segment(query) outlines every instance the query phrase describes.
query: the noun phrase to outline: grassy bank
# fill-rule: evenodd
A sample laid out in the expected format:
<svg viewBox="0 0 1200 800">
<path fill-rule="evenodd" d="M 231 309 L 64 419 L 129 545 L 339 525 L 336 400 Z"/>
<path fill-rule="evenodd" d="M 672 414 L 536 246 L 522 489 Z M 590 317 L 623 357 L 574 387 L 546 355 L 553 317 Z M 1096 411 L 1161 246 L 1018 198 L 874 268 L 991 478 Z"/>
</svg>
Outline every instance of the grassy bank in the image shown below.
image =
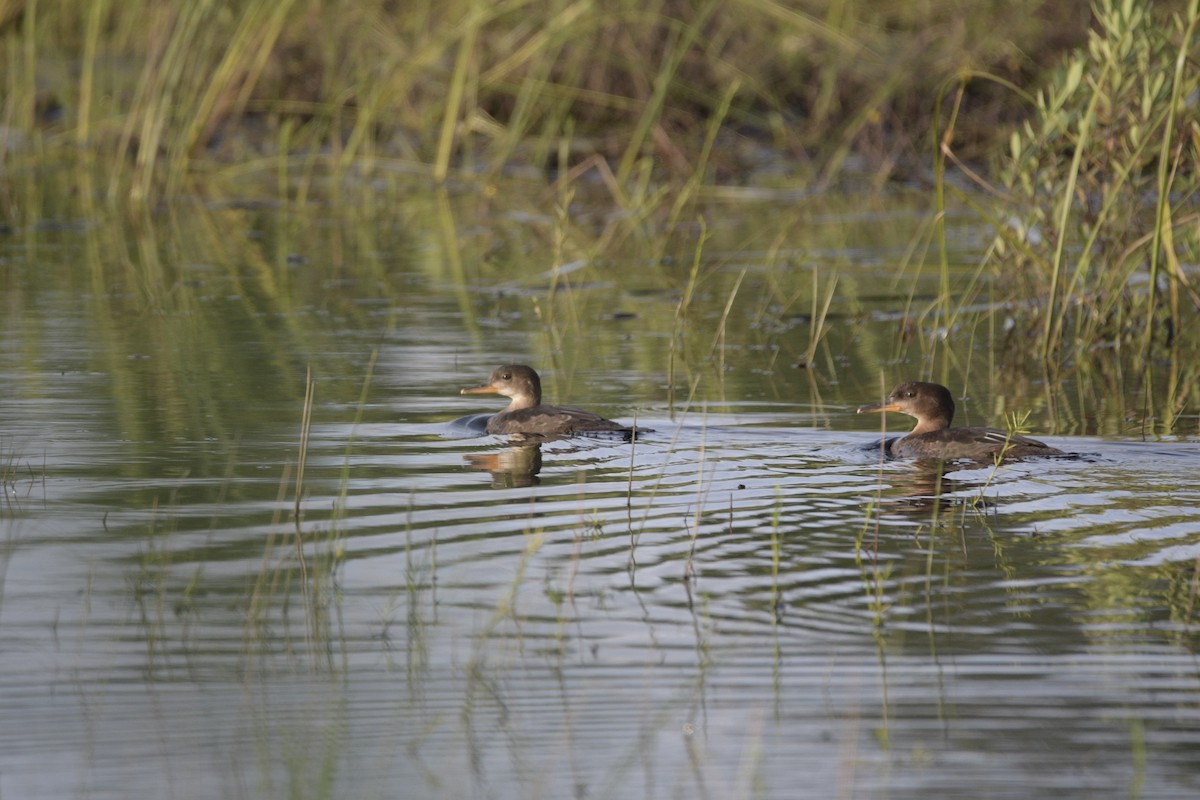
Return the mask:
<svg viewBox="0 0 1200 800">
<path fill-rule="evenodd" d="M 786 154 L 807 174 L 834 177 L 855 154 L 885 173 L 925 149 L 937 87 L 971 70 L 984 70 L 1023 84 L 1037 77 L 1063 47 L 1081 40 L 1087 20 L 1084 4 L 1017 3 L 962 9 L 959 3 L 878 3 L 850 0 L 782 4 L 765 0 L 722 2 L 554 0 L 364 2 L 348 4 L 317 0 L 246 0 L 224 3 L 10 0 L 0 18 L 0 48 L 7 77 L 3 112 L 8 158 L 48 155 L 65 146 L 105 158 L 118 195 L 149 196 L 201 169 L 279 152 L 318 153 L 340 165 L 382 157 L 408 160 L 443 177 L 457 169 L 490 172 L 516 165 L 557 168 L 564 146 L 572 164 L 600 153 L 623 183 L 645 169 L 687 178 L 696 168 L 705 131 L 716 116 L 730 135 L 711 168 L 727 179 L 755 168 L 765 150 Z M 987 147 L 1000 122 L 1024 111 L 1007 96 L 980 82 L 968 89 L 971 115 L 959 122 L 959 143 Z"/>
</svg>

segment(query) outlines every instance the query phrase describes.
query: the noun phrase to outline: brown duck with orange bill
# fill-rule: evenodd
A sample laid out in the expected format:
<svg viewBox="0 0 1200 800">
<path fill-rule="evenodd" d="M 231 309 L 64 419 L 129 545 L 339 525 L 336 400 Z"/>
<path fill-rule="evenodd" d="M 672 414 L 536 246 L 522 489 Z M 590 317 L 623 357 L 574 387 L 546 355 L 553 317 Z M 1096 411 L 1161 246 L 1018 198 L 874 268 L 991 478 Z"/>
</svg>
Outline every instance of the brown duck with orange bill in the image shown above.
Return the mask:
<svg viewBox="0 0 1200 800">
<path fill-rule="evenodd" d="M 498 394 L 508 397 L 511 401 L 507 407 L 489 419 L 486 428 L 489 434 L 521 434 L 547 436 L 559 436 L 598 432 L 621 433 L 628 437 L 648 430 L 623 425 L 582 409 L 542 404 L 541 382 L 538 375 L 530 366 L 514 364 L 499 367 L 493 370 L 487 383 L 477 387 L 461 389 L 461 394 Z"/>
<path fill-rule="evenodd" d="M 1004 459 L 1037 456 L 1059 456 L 1065 453 L 1037 440 L 994 429 L 974 428 L 951 428 L 956 405 L 948 389 L 936 383 L 909 381 L 895 387 L 884 403 L 859 407 L 858 413 L 895 411 L 917 418 L 917 425 L 908 435 L 890 442 L 887 449 L 891 456 L 905 458 L 925 458 L 946 460 L 967 459 L 978 461 L 994 461 L 998 455 Z"/>
</svg>

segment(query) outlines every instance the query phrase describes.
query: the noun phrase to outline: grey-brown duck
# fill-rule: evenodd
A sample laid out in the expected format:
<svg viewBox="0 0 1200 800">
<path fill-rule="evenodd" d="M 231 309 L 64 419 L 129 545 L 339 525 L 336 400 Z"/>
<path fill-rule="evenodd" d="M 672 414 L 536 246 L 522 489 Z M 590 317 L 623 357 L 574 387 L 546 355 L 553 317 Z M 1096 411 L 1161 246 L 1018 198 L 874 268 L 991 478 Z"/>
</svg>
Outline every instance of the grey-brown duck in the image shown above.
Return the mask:
<svg viewBox="0 0 1200 800">
<path fill-rule="evenodd" d="M 511 364 L 496 368 L 491 374 L 487 383 L 476 387 L 462 389 L 460 394 L 499 394 L 510 398 L 509 405 L 487 421 L 486 431 L 491 434 L 520 434 L 544 436 L 566 436 L 583 433 L 607 432 L 623 434 L 627 437 L 649 430 L 624 425 L 604 418 L 592 412 L 576 408 L 543 404 L 540 378 L 534 369 L 525 365 Z"/>
<path fill-rule="evenodd" d="M 916 427 L 906 436 L 890 441 L 887 452 L 894 457 L 949 460 L 968 459 L 981 462 L 994 460 L 999 455 L 1004 459 L 1034 456 L 1059 456 L 1065 453 L 1037 440 L 995 429 L 951 427 L 955 409 L 953 398 L 946 387 L 930 382 L 908 381 L 897 385 L 883 403 L 859 407 L 858 413 L 893 411 L 909 415 L 917 419 Z"/>
</svg>

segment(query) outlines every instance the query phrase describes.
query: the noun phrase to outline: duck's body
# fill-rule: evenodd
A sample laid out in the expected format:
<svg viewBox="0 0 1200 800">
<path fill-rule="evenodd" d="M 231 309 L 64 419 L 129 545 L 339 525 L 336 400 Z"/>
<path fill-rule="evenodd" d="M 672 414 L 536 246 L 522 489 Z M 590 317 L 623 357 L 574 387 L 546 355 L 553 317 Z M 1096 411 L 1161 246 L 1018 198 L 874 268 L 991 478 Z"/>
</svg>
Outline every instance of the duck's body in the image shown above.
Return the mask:
<svg viewBox="0 0 1200 800">
<path fill-rule="evenodd" d="M 461 394 L 499 394 L 510 398 L 511 402 L 506 408 L 489 419 L 486 428 L 489 434 L 520 434 L 546 436 L 568 436 L 582 433 L 601 432 L 621 433 L 627 436 L 644 431 L 609 420 L 589 411 L 571 407 L 542 404 L 540 378 L 531 367 L 513 364 L 495 368 L 486 384 L 461 390 Z"/>
<path fill-rule="evenodd" d="M 922 434 L 910 434 L 891 442 L 888 451 L 892 456 L 900 458 L 933 458 L 947 461 L 965 459 L 976 461 L 993 461 L 1000 453 L 1005 460 L 1034 456 L 1063 455 L 1063 452 L 1038 440 L 991 428 L 950 428 L 941 431 Z"/>
<path fill-rule="evenodd" d="M 939 384 L 911 381 L 899 384 L 883 403 L 859 407 L 858 413 L 895 411 L 917 418 L 917 425 L 907 436 L 890 441 L 887 448 L 889 455 L 902 458 L 925 458 L 945 460 L 969 459 L 976 461 L 993 461 L 998 457 L 1005 459 L 1035 456 L 1057 456 L 1065 453 L 1040 441 L 1000 430 L 983 428 L 951 428 L 955 407 L 950 391 Z"/>
</svg>

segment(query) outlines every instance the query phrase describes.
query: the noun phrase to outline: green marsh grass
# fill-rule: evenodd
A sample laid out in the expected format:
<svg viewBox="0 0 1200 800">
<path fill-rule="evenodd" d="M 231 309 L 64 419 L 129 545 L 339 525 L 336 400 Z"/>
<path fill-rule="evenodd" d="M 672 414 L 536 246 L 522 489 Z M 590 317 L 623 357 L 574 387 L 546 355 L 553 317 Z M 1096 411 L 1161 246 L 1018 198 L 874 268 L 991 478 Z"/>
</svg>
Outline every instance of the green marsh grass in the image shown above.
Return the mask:
<svg viewBox="0 0 1200 800">
<path fill-rule="evenodd" d="M 60 3 L 29 3 L 19 21 L 0 27 L 0 52 L 8 77 L 1 117 L 9 127 L 44 143 L 34 158 L 62 158 L 66 142 L 98 155 L 110 199 L 144 200 L 193 187 L 195 175 L 230 168 L 265 167 L 280 150 L 321 157 L 339 177 L 358 165 L 398 160 L 443 182 L 458 174 L 497 173 L 513 164 L 547 166 L 564 138 L 575 161 L 601 154 L 632 199 L 654 191 L 649 174 L 688 175 L 715 154 L 714 167 L 736 164 L 736 155 L 706 146 L 695 132 L 727 126 L 804 156 L 797 161 L 828 182 L 857 151 L 890 172 L 929 125 L 924 101 L 949 70 L 973 63 L 1016 78 L 1036 70 L 1036 62 L 1013 60 L 1014 49 L 1045 56 L 1077 36 L 1078 15 L 1046 11 L 1027 16 L 1009 7 L 962 16 L 954 4 L 869 3 L 865 0 L 828 0 L 792 8 L 761 0 L 700 3 L 564 0 L 546 3 L 415 0 L 398 7 L 383 0 L 355 3 L 248 0 L 232 4 L 130 2 Z M 983 139 L 1004 110 L 983 93 L 974 99 L 987 109 L 972 135 Z M 887 141 L 888 128 L 906 133 Z"/>
<path fill-rule="evenodd" d="M 675 404 L 675 394 L 677 365 L 681 362 L 684 339 L 688 330 L 687 319 L 688 310 L 695 293 L 700 274 L 703 246 L 706 238 L 704 222 L 700 221 L 701 231 L 695 247 L 688 276 L 675 310 L 667 362 L 667 406 L 674 414 Z M 699 380 L 692 384 L 693 391 Z M 691 391 L 688 400 L 690 405 Z"/>
<path fill-rule="evenodd" d="M 705 474 L 707 446 L 706 432 L 702 432 L 697 458 L 696 489 L 697 494 L 695 511 L 690 522 L 689 543 L 684 565 L 683 576 L 684 581 L 689 587 L 689 594 L 691 584 L 698 580 L 698 574 L 694 561 L 695 553 L 703 517 L 704 502 L 711 488 L 711 480 L 706 481 Z"/>
<path fill-rule="evenodd" d="M 27 497 L 40 481 L 44 493 L 45 481 L 45 472 L 44 463 L 40 473 L 35 471 L 31 464 L 13 447 L 0 438 L 0 489 L 4 494 L 3 510 L 12 513 L 20 512 L 23 497 Z M 23 492 L 20 485 L 28 478 L 28 486 Z M 0 573 L 0 588 L 2 588 L 3 577 Z"/>
<path fill-rule="evenodd" d="M 880 507 L 878 501 L 872 500 L 868 506 L 863 524 L 855 540 L 855 562 L 859 569 L 869 610 L 872 615 L 872 630 L 878 644 L 882 647 L 887 612 L 890 605 L 887 596 L 887 588 L 892 569 L 890 564 L 885 566 L 880 563 L 880 550 L 878 517 Z"/>
<path fill-rule="evenodd" d="M 1101 347 L 1121 349 L 1141 365 L 1182 337 L 1192 346 L 1197 333 L 1184 323 L 1183 303 L 1200 307 L 1200 296 L 1180 266 L 1200 257 L 1193 207 L 1200 187 L 1190 161 L 1194 160 L 1196 126 L 1187 104 L 1200 88 L 1200 72 L 1194 56 L 1200 4 L 1194 0 L 1169 12 L 1124 0 L 1099 0 L 1094 5 L 1097 27 L 1090 32 L 1087 46 L 1064 59 L 1051 84 L 1034 98 L 1034 117 L 1012 133 L 1007 155 L 999 160 L 996 193 L 1006 201 L 1009 216 L 994 219 L 997 235 L 988 263 L 995 272 L 1017 277 L 1017 296 L 1033 300 L 1016 306 L 1039 332 L 1041 357 L 1052 369 Z M 1158 302 L 1164 288 L 1168 302 Z"/>
<path fill-rule="evenodd" d="M 338 572 L 345 560 L 341 527 L 344 511 L 335 500 L 328 519 L 328 529 L 323 535 L 320 525 L 306 518 L 303 506 L 309 427 L 311 422 L 315 392 L 310 374 L 304 404 L 301 408 L 300 439 L 296 460 L 283 462 L 268 533 L 263 542 L 259 568 L 247 588 L 247 603 L 243 625 L 242 648 L 246 656 L 265 653 L 269 643 L 278 635 L 271 626 L 277 623 L 287 625 L 291 616 L 293 592 L 298 590 L 304 627 L 305 655 L 313 668 L 332 670 L 338 666 L 335 660 L 339 653 L 337 634 L 341 602 Z"/>
<path fill-rule="evenodd" d="M 781 563 L 782 545 L 780 534 L 780 524 L 782 509 L 782 489 L 777 485 L 775 493 L 775 501 L 772 508 L 771 525 L 771 603 L 772 627 L 774 631 L 782 617 L 782 607 L 783 601 L 779 585 L 779 579 Z M 730 522 L 730 529 L 732 532 L 734 518 L 731 497 Z M 775 645 L 778 649 L 778 640 Z"/>
<path fill-rule="evenodd" d="M 889 687 L 887 676 L 887 614 L 892 604 L 888 594 L 891 587 L 892 564 L 881 565 L 879 543 L 879 519 L 880 507 L 874 497 L 868 505 L 863 523 L 855 539 L 854 546 L 855 563 L 859 570 L 867 608 L 871 616 L 871 632 L 880 666 L 882 703 L 880 724 L 875 732 L 881 748 L 890 749 L 890 720 Z M 867 539 L 869 532 L 872 539 L 868 545 Z"/>
<path fill-rule="evenodd" d="M 437 622 L 437 535 L 430 536 L 425 563 L 418 564 L 414 558 L 412 516 L 416 501 L 415 495 L 410 494 L 405 523 L 405 566 L 404 601 L 406 617 L 406 624 L 404 637 L 405 673 L 410 692 L 415 694 L 418 678 L 425 675 L 429 665 L 429 628 Z M 386 641 L 389 623 L 385 621 L 383 632 Z"/>
</svg>

